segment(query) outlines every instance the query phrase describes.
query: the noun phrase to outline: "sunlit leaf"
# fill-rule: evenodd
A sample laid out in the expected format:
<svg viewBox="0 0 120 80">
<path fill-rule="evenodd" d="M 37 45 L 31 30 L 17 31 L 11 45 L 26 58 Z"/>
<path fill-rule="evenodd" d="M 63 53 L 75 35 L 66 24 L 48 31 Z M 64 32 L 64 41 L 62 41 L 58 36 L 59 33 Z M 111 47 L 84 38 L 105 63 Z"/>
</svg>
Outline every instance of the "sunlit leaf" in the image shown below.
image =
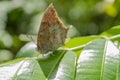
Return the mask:
<svg viewBox="0 0 120 80">
<path fill-rule="evenodd" d="M 99 40 L 91 41 L 84 49 L 81 54 L 78 60 L 77 70 L 76 75 L 76 80 L 120 80 L 120 76 L 119 78 L 120 72 L 120 54 L 119 49 L 115 46 L 114 45 L 111 41 L 101 39 Z"/>
<path fill-rule="evenodd" d="M 20 59 L 18 60 L 14 60 L 10 62 L 5 63 L 0 65 L 0 80 L 45 80 L 45 77 L 39 65 L 36 60 L 32 59 Z"/>
<path fill-rule="evenodd" d="M 66 43 L 64 47 L 67 48 L 73 48 L 74 47 L 86 45 L 86 43 L 87 43 L 92 40 L 99 38 L 101 37 L 99 36 L 87 36 L 85 37 L 80 37 L 74 38 L 70 40 L 67 42 Z M 80 48 L 75 50 L 73 50 L 77 53 L 78 57 L 80 53 L 82 49 L 83 48 Z"/>
<path fill-rule="evenodd" d="M 75 53 L 71 51 L 67 51 L 64 56 L 60 62 L 54 70 L 55 71 L 51 73 L 49 79 L 50 80 L 74 80 L 75 76 L 75 71 L 76 61 L 76 57 Z"/>
<path fill-rule="evenodd" d="M 20 49 L 21 50 L 17 53 L 16 58 L 31 57 L 34 57 L 35 56 L 36 46 L 33 42 L 29 42 L 31 43 L 28 43 Z"/>
<path fill-rule="evenodd" d="M 120 34 L 120 25 L 113 27 L 112 28 L 107 30 L 106 32 L 105 30 L 102 34 L 101 32 L 101 35 L 105 35 L 111 37 L 109 36 L 114 36 Z"/>
<path fill-rule="evenodd" d="M 112 40 L 113 41 L 119 41 L 120 43 L 120 25 L 119 25 L 117 26 L 116 26 L 102 33 L 101 34 L 101 35 L 106 36 Z"/>
<path fill-rule="evenodd" d="M 46 57 L 47 56 L 43 56 L 43 58 L 38 59 L 38 62 L 42 69 L 44 74 L 45 74 L 45 75 L 47 78 L 49 74 L 53 71 L 57 64 L 59 64 L 59 62 L 65 53 L 67 51 L 54 51 L 54 52 Z"/>
</svg>

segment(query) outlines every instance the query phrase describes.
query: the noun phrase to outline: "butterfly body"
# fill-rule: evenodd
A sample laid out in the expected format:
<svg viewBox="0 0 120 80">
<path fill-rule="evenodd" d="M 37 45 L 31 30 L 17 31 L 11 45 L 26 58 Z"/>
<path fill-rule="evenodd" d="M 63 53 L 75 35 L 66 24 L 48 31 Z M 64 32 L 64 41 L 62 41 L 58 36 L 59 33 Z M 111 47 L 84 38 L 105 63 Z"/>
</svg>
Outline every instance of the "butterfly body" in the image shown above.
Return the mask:
<svg viewBox="0 0 120 80">
<path fill-rule="evenodd" d="M 55 50 L 63 45 L 65 41 L 68 29 L 68 28 L 65 27 L 62 22 L 57 15 L 56 11 L 55 10 L 53 5 L 51 4 L 47 9 L 45 13 L 41 22 L 41 23 L 38 34 L 37 41 L 37 48 L 39 52 L 40 50 L 40 53 L 44 54 L 50 51 L 51 51 Z"/>
</svg>

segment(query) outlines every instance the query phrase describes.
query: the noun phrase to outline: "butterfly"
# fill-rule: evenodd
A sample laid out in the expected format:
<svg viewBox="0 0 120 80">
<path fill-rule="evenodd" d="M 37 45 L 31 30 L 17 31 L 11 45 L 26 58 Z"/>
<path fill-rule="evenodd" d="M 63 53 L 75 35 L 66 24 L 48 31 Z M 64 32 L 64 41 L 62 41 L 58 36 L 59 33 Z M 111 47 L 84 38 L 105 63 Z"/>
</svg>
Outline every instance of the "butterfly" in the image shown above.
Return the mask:
<svg viewBox="0 0 120 80">
<path fill-rule="evenodd" d="M 56 11 L 53 5 L 54 4 L 50 4 L 46 10 L 42 19 L 38 33 L 37 40 L 37 49 L 41 54 L 45 54 L 50 51 L 53 51 L 64 45 L 65 40 L 67 35 L 68 29 L 68 27 L 65 27 L 65 26 L 62 22 L 58 16 Z"/>
</svg>

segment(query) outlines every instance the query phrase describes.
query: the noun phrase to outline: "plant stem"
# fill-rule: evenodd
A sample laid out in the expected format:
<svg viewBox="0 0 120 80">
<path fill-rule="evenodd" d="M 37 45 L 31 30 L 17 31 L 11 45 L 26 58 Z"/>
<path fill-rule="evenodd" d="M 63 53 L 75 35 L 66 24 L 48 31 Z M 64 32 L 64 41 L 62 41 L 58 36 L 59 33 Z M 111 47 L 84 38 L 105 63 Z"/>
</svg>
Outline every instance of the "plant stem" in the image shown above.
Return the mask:
<svg viewBox="0 0 120 80">
<path fill-rule="evenodd" d="M 110 40 L 120 37 L 120 34 L 117 35 L 109 37 L 105 36 L 100 36 L 103 38 L 107 40 Z M 71 48 L 66 48 L 66 50 L 75 50 L 80 49 L 86 46 L 86 44 L 85 44 Z"/>
<path fill-rule="evenodd" d="M 83 45 L 71 48 L 66 48 L 66 50 L 75 50 L 80 49 L 86 46 L 86 44 Z"/>
</svg>

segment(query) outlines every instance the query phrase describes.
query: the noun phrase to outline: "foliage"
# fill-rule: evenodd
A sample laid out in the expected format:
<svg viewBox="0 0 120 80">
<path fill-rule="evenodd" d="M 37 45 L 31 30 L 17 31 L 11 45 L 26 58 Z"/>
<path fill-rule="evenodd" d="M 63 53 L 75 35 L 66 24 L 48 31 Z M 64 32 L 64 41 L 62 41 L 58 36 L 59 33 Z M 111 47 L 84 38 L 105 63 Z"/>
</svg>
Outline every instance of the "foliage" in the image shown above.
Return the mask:
<svg viewBox="0 0 120 80">
<path fill-rule="evenodd" d="M 18 0 L 1 0 L 0 3 L 0 59 L 0 80 L 37 80 L 46 80 L 44 79 L 53 80 L 58 80 L 56 79 L 63 80 L 120 80 L 120 53 L 119 49 L 120 45 L 120 28 L 119 24 L 120 24 L 119 20 L 120 14 L 119 6 L 120 0 L 105 0 L 101 1 L 97 0 L 90 1 L 92 0 L 83 1 L 85 0 L 59 0 L 61 1 L 55 0 Z M 57 50 L 49 53 L 51 54 L 43 55 L 39 54 L 36 50 L 36 44 L 32 42 L 26 43 L 32 38 L 26 35 L 30 34 L 37 35 L 38 30 L 43 13 L 45 9 L 51 2 L 55 5 L 56 10 L 63 21 L 68 27 L 71 26 L 68 34 L 68 38 L 64 46 Z M 31 39 L 34 41 L 34 38 Z M 37 36 L 32 36 L 35 37 Z"/>
<path fill-rule="evenodd" d="M 115 43 L 118 42 L 119 44 L 119 40 L 120 36 L 114 37 L 115 36 L 120 34 L 111 33 L 113 32 L 118 29 L 119 31 L 120 27 L 120 26 L 116 26 L 111 29 L 106 31 L 99 35 L 94 36 L 82 37 L 74 38 L 68 41 L 64 47 L 62 49 L 54 51 L 49 54 L 47 54 L 43 56 L 38 56 L 34 57 L 36 53 L 34 49 L 36 48 L 31 46 L 35 44 L 31 44 L 31 43 L 25 45 L 19 52 L 16 58 L 19 58 L 5 63 L 0 64 L 0 79 L 4 79 L 5 80 L 9 79 L 26 80 L 26 79 L 33 80 L 46 80 L 44 79 L 53 80 L 120 80 L 120 54 L 119 47 L 120 45 Z M 32 50 L 32 55 L 26 53 L 30 53 Z M 14 68 L 13 72 L 10 71 Z M 80 51 L 79 54 L 78 56 L 78 51 Z"/>
<path fill-rule="evenodd" d="M 9 57 L 0 61 L 1 62 L 15 58 L 17 54 L 16 54 L 19 50 L 26 42 L 26 37 L 28 41 L 32 39 L 28 39 L 28 37 L 22 35 L 31 35 L 31 34 L 36 36 L 38 31 L 41 19 L 44 11 L 50 3 L 53 3 L 55 7 L 57 12 L 58 12 L 59 16 L 68 27 L 71 26 L 72 26 L 69 31 L 68 37 L 72 38 L 74 37 L 78 37 L 87 35 L 95 35 L 100 33 L 107 29 L 108 29 L 114 26 L 114 25 L 118 25 L 120 24 L 119 19 L 120 19 L 119 0 L 91 0 L 84 1 L 82 0 L 59 0 L 61 1 L 55 0 L 28 0 L 30 1 L 22 0 L 0 0 L 0 49 L 1 51 L 4 50 L 8 51 L 10 55 Z M 2 55 L 7 56 L 4 54 L 0 53 Z M 35 40 L 34 37 L 33 40 Z"/>
</svg>

